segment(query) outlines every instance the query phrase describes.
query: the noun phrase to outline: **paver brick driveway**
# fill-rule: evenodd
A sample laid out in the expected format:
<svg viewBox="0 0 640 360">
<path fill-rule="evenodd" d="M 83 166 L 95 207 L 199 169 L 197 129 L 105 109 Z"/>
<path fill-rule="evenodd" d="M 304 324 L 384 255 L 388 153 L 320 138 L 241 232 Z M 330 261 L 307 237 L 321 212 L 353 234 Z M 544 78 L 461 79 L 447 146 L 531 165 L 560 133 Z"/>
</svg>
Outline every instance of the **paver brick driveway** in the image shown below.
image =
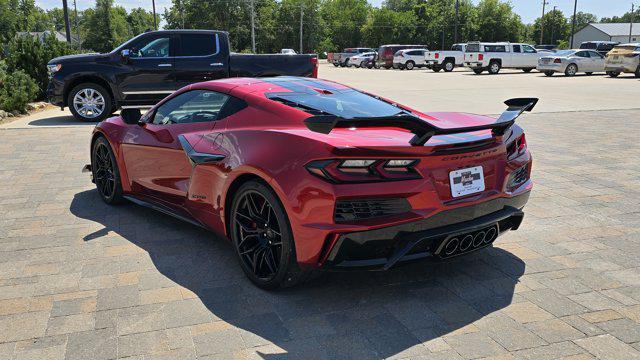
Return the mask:
<svg viewBox="0 0 640 360">
<path fill-rule="evenodd" d="M 81 166 L 88 162 L 89 127 L 12 129 L 0 130 L 0 359 L 208 358 L 402 358 L 449 359 L 490 357 L 538 359 L 567 358 L 640 359 L 640 159 L 638 110 L 531 114 L 522 119 L 534 157 L 534 189 L 521 230 L 502 236 L 494 247 L 450 263 L 419 263 L 382 273 L 329 274 L 296 289 L 269 293 L 255 288 L 244 278 L 230 245 L 212 234 L 131 203 L 112 208 L 102 203 Z"/>
</svg>

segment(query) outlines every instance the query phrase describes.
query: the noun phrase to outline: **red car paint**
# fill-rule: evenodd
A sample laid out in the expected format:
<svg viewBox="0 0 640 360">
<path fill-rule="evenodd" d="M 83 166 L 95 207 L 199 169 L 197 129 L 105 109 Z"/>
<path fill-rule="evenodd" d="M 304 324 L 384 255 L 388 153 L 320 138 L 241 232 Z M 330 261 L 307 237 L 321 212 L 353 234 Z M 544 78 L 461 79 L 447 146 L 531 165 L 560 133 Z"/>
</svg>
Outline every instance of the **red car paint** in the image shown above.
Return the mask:
<svg viewBox="0 0 640 360">
<path fill-rule="evenodd" d="M 507 148 L 524 134 L 516 124 L 503 136 L 492 137 L 490 129 L 455 135 L 434 136 L 423 146 L 411 146 L 408 142 L 412 134 L 403 129 L 385 128 L 334 129 L 330 134 L 312 132 L 302 122 L 309 117 L 308 113 L 269 99 L 265 94 L 292 91 L 276 82 L 249 78 L 234 78 L 193 84 L 177 91 L 152 108 L 142 119 L 148 118 L 158 106 L 179 94 L 196 89 L 204 89 L 231 95 L 246 101 L 248 107 L 219 121 L 183 124 L 157 125 L 148 123 L 126 124 L 121 117 L 113 117 L 98 124 L 93 136 L 101 135 L 107 138 L 115 154 L 124 192 L 170 208 L 183 215 L 194 219 L 215 232 L 228 236 L 227 212 L 235 182 L 242 181 L 248 176 L 259 177 L 271 186 L 286 210 L 294 237 L 297 259 L 301 266 L 321 267 L 339 234 L 372 230 L 425 219 L 447 210 L 478 204 L 499 198 L 511 198 L 531 191 L 531 156 L 526 146 L 517 145 L 518 152 L 508 159 Z M 344 158 L 370 159 L 419 159 L 416 169 L 421 178 L 412 180 L 350 184 L 337 184 L 326 181 L 310 173 L 304 166 L 314 160 Z M 334 222 L 334 210 L 337 199 L 380 198 L 407 198 L 412 210 L 402 214 L 343 223 Z M 457 198 L 452 197 L 449 182 L 449 171 L 483 165 L 486 190 L 482 192 Z M 464 127 L 494 123 L 495 118 L 465 113 L 423 113 L 398 105 L 427 122 L 442 128 Z M 202 153 L 224 155 L 224 160 L 211 164 L 191 165 L 178 139 L 183 134 L 195 150 Z M 292 82 L 303 82 L 324 94 L 332 92 L 326 88 L 346 90 L 346 86 L 323 80 L 288 78 Z M 513 189 L 507 188 L 507 180 L 511 172 L 528 164 L 526 181 Z M 487 141 L 487 145 L 476 151 L 441 153 L 445 149 L 475 141 Z"/>
</svg>

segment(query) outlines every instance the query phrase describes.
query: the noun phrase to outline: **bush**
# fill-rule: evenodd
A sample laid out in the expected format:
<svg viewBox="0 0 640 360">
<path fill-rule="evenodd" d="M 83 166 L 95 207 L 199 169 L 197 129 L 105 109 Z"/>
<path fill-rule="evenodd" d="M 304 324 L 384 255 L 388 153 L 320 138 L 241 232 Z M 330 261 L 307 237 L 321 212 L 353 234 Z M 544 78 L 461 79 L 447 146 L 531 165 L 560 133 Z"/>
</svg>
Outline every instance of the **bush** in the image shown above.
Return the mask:
<svg viewBox="0 0 640 360">
<path fill-rule="evenodd" d="M 39 89 L 35 81 L 27 74 L 23 71 L 19 70 L 9 73 L 6 72 L 6 68 L 4 64 L 0 62 L 0 109 L 10 112 L 16 110 L 22 113 L 26 112 L 26 107 L 28 103 L 36 99 Z"/>
<path fill-rule="evenodd" d="M 35 80 L 39 89 L 38 98 L 43 98 L 48 84 L 47 63 L 53 58 L 73 53 L 73 49 L 66 43 L 57 40 L 53 34 L 49 34 L 44 37 L 44 41 L 40 42 L 38 38 L 30 36 L 17 36 L 10 41 L 7 48 L 7 71 L 11 73 L 18 70 L 22 70 L 33 79 Z"/>
</svg>

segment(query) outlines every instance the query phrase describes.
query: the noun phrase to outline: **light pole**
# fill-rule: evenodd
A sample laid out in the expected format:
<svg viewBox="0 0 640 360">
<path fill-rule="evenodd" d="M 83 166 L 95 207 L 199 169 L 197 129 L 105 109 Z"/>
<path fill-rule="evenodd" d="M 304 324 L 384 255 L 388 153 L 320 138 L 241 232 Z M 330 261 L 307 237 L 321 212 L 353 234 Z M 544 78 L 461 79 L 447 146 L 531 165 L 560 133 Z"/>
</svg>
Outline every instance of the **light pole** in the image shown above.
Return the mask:
<svg viewBox="0 0 640 360">
<path fill-rule="evenodd" d="M 455 5 L 455 18 L 454 37 L 454 43 L 457 43 L 458 41 L 458 36 L 459 16 L 459 0 L 456 0 Z"/>
<path fill-rule="evenodd" d="M 154 30 L 158 30 L 156 17 L 156 13 L 155 0 L 152 0 L 153 14 L 153 16 Z"/>
<path fill-rule="evenodd" d="M 67 0 L 62 0 L 63 6 L 63 13 L 65 24 L 66 38 L 68 43 L 71 43 L 71 32 L 69 19 L 68 8 Z"/>
<path fill-rule="evenodd" d="M 629 39 L 629 43 L 631 43 L 632 39 L 632 35 L 634 16 L 634 3 L 632 3 L 631 11 L 630 16 L 630 22 Z"/>
<path fill-rule="evenodd" d="M 574 47 L 574 39 L 576 20 L 576 14 L 577 4 L 577 0 L 575 0 L 574 4 L 574 8 L 572 22 L 571 36 L 570 47 L 572 50 Z"/>
<path fill-rule="evenodd" d="M 552 16 L 551 33 L 551 42 L 552 46 L 554 44 L 555 28 L 555 21 Z M 553 9 L 553 16 L 555 16 L 555 13 L 557 6 L 554 6 Z"/>
<path fill-rule="evenodd" d="M 543 0 L 542 5 L 542 15 L 540 23 L 541 23 L 540 42 L 539 44 L 542 44 L 543 42 L 544 22 L 545 8 L 545 6 L 549 3 L 545 0 Z"/>
</svg>

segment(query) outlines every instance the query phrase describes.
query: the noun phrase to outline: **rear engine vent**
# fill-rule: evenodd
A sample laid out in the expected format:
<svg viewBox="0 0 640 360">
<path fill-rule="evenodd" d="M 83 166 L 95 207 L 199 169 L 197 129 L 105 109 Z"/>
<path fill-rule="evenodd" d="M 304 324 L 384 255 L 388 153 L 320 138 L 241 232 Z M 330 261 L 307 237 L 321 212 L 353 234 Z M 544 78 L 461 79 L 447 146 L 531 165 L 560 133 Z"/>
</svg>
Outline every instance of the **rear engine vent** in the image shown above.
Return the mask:
<svg viewBox="0 0 640 360">
<path fill-rule="evenodd" d="M 509 177 L 509 181 L 507 186 L 510 190 L 518 186 L 527 181 L 529 177 L 528 174 L 529 174 L 528 169 L 528 164 L 526 165 L 521 167 L 511 173 Z"/>
<path fill-rule="evenodd" d="M 364 199 L 342 200 L 337 201 L 334 218 L 336 222 L 346 222 L 374 218 L 403 213 L 412 209 L 409 203 L 405 198 L 386 198 L 382 199 Z"/>
</svg>

